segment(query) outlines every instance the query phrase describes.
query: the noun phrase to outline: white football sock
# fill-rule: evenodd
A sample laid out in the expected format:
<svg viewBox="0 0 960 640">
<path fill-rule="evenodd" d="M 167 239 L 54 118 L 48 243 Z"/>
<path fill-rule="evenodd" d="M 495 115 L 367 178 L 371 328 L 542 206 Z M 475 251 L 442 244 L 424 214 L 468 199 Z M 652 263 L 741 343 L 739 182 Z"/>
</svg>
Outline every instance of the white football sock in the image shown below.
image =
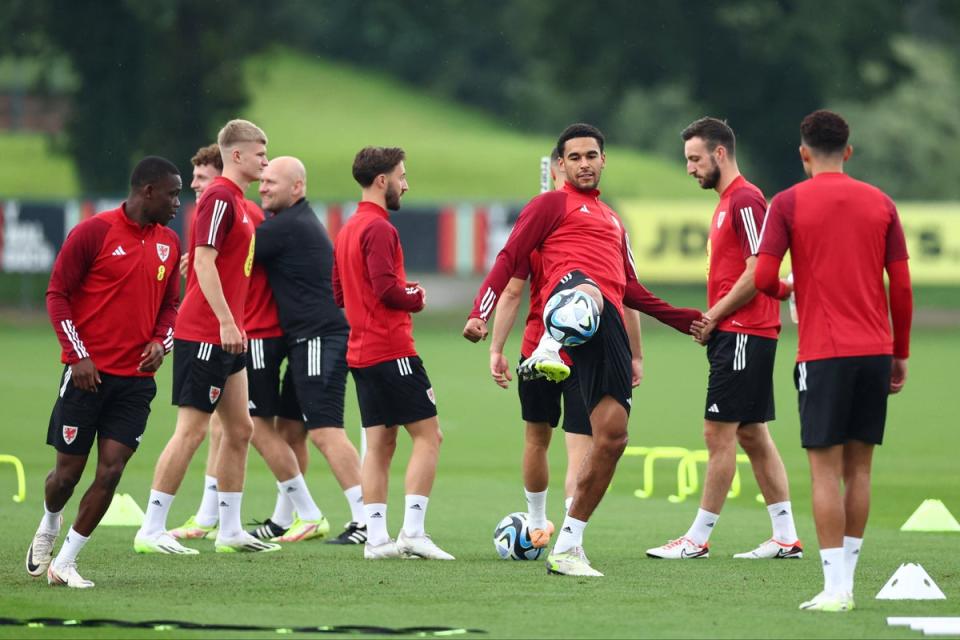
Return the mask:
<svg viewBox="0 0 960 640">
<path fill-rule="evenodd" d="M 390 540 L 387 528 L 387 505 L 384 503 L 372 503 L 364 505 L 368 530 L 368 544 L 375 546 L 383 544 Z"/>
<path fill-rule="evenodd" d="M 277 482 L 278 490 L 273 513 L 269 519 L 280 527 L 287 528 L 292 524 L 294 516 L 294 507 L 293 503 L 290 499 L 283 491 L 280 486 L 280 482 Z"/>
<path fill-rule="evenodd" d="M 702 546 L 706 544 L 719 518 L 719 515 L 707 511 L 699 507 L 694 521 L 687 533 L 685 537 Z"/>
<path fill-rule="evenodd" d="M 214 476 L 204 475 L 204 489 L 200 507 L 196 515 L 196 521 L 200 526 L 211 527 L 217 524 L 219 517 L 219 512 L 217 490 L 217 480 Z"/>
<path fill-rule="evenodd" d="M 783 543 L 789 544 L 797 541 L 798 537 L 793 516 L 791 502 L 785 501 L 768 505 L 767 509 L 770 516 L 772 525 L 773 539 Z"/>
<path fill-rule="evenodd" d="M 242 492 L 218 492 L 218 499 L 220 528 L 218 536 L 221 539 L 230 539 L 238 537 L 243 533 L 241 515 Z"/>
<path fill-rule="evenodd" d="M 547 490 L 539 492 L 532 492 L 525 489 L 524 491 L 526 498 L 528 509 L 529 529 L 545 529 L 547 518 L 546 515 Z"/>
<path fill-rule="evenodd" d="M 425 529 L 424 524 L 429 498 L 425 496 L 413 494 L 409 494 L 405 496 L 405 506 L 403 531 L 407 537 L 419 537 L 425 535 Z"/>
<path fill-rule="evenodd" d="M 820 553 L 824 577 L 824 591 L 832 595 L 837 595 L 844 592 L 844 577 L 845 573 L 844 550 L 843 546 L 837 548 L 821 549 Z"/>
<path fill-rule="evenodd" d="M 568 513 L 573 502 L 573 496 L 570 496 L 566 497 L 564 502 L 565 508 L 565 514 Z"/>
<path fill-rule="evenodd" d="M 853 594 L 854 576 L 856 568 L 863 542 L 863 538 L 857 538 L 848 536 L 844 536 L 843 540 L 844 560 L 844 579 L 843 590 L 849 593 Z"/>
<path fill-rule="evenodd" d="M 364 510 L 361 485 L 356 485 L 345 490 L 344 494 L 350 508 L 352 521 L 361 525 L 365 524 L 366 519 L 366 515 Z"/>
<path fill-rule="evenodd" d="M 49 533 L 59 533 L 61 526 L 61 515 L 62 511 L 53 512 L 48 509 L 46 504 L 44 501 L 44 516 L 41 521 L 39 529 Z"/>
<path fill-rule="evenodd" d="M 322 513 L 314 501 L 301 473 L 291 479 L 278 483 L 281 492 L 292 501 L 293 505 L 298 517 L 302 520 L 315 521 L 323 517 Z"/>
<path fill-rule="evenodd" d="M 71 527 L 59 552 L 54 561 L 55 566 L 61 567 L 76 561 L 78 555 L 90 538 L 79 534 Z"/>
<path fill-rule="evenodd" d="M 582 547 L 583 535 L 587 522 L 579 520 L 568 515 L 566 515 L 554 548 L 554 553 L 562 553 L 574 547 Z"/>
<path fill-rule="evenodd" d="M 175 496 L 154 490 L 151 490 L 143 524 L 139 530 L 139 534 L 148 537 L 153 537 L 166 531 L 167 516 Z"/>
<path fill-rule="evenodd" d="M 553 352 L 558 352 L 563 346 L 560 342 L 556 340 L 546 330 L 539 341 L 537 349 L 541 349 L 542 348 L 547 349 Z"/>
</svg>

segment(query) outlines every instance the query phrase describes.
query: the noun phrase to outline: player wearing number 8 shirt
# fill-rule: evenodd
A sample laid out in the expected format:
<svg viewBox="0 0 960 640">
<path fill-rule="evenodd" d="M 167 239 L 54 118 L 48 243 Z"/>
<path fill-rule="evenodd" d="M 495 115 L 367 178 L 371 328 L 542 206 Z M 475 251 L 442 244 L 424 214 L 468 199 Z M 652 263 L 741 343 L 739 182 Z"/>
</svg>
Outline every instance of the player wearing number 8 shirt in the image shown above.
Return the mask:
<svg viewBox="0 0 960 640">
<path fill-rule="evenodd" d="M 147 157 L 133 170 L 129 197 L 121 206 L 81 222 L 71 231 L 55 261 L 47 294 L 47 308 L 62 347 L 63 376 L 48 429 L 47 442 L 57 450 L 56 465 L 46 479 L 43 518 L 26 556 L 27 573 L 38 578 L 46 572 L 50 584 L 79 588 L 94 587 L 94 583 L 78 575 L 76 558 L 107 510 L 124 468 L 140 443 L 156 390 L 154 375 L 172 344 L 180 282 L 177 271 L 179 244 L 176 234 L 165 227 L 177 212 L 182 181 L 175 165 L 160 157 Z M 98 451 L 96 477 L 80 502 L 77 516 L 56 559 L 50 562 L 63 519 L 61 513 L 80 478 L 96 438 Z"/>
<path fill-rule="evenodd" d="M 242 530 L 240 512 L 246 457 L 253 426 L 248 410 L 248 387 L 245 363 L 247 340 L 244 330 L 245 306 L 254 254 L 254 223 L 246 210 L 243 193 L 248 184 L 259 179 L 266 164 L 266 135 L 254 124 L 244 120 L 232 120 L 219 132 L 218 141 L 224 166 L 223 175 L 213 181 L 200 198 L 192 230 L 193 246 L 186 292 L 175 331 L 173 401 L 178 407 L 176 431 L 158 460 L 144 523 L 135 537 L 134 548 L 139 553 L 194 554 L 198 551 L 181 545 L 166 530 L 167 514 L 192 457 L 203 440 L 212 411 L 216 410 L 222 421 L 223 432 L 216 472 L 220 513 L 220 526 L 215 545 L 216 552 L 253 552 L 278 550 L 280 545 L 257 540 Z"/>
<path fill-rule="evenodd" d="M 799 606 L 806 610 L 841 612 L 852 610 L 854 575 L 869 511 L 871 466 L 874 447 L 883 441 L 888 394 L 900 392 L 905 382 L 912 313 L 912 293 L 903 231 L 894 202 L 876 187 L 849 177 L 842 171 L 853 150 L 848 144 L 849 127 L 842 117 L 830 111 L 815 111 L 802 120 L 800 153 L 807 179 L 774 197 L 762 235 L 755 280 L 759 290 L 781 296 L 788 288 L 777 276 L 784 252 L 790 250 L 799 320 L 799 341 L 795 380 L 798 389 L 802 445 L 807 451 L 811 470 L 813 509 L 824 576 L 824 591 Z M 889 308 L 884 283 L 884 270 L 889 277 Z"/>
</svg>

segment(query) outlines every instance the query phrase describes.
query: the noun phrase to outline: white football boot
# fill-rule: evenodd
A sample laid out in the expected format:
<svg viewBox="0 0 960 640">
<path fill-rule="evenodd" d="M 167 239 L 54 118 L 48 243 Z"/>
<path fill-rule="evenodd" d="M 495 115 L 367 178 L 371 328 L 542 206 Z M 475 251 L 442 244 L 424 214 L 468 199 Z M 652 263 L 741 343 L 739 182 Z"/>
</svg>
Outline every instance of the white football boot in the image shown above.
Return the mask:
<svg viewBox="0 0 960 640">
<path fill-rule="evenodd" d="M 649 549 L 645 552 L 648 557 L 662 559 L 695 559 L 702 558 L 704 559 L 709 557 L 709 544 L 699 545 L 686 537 L 682 537 L 670 541 L 659 547 Z"/>
<path fill-rule="evenodd" d="M 420 536 L 408 536 L 401 530 L 396 543 L 400 552 L 409 556 L 413 556 L 426 559 L 441 560 L 455 560 L 454 556 L 446 552 L 437 546 L 427 534 Z"/>
<path fill-rule="evenodd" d="M 59 567 L 55 563 L 51 563 L 47 570 L 48 584 L 55 586 L 64 586 L 82 589 L 95 587 L 94 582 L 86 579 L 79 575 L 76 562 L 72 562 Z"/>
</svg>

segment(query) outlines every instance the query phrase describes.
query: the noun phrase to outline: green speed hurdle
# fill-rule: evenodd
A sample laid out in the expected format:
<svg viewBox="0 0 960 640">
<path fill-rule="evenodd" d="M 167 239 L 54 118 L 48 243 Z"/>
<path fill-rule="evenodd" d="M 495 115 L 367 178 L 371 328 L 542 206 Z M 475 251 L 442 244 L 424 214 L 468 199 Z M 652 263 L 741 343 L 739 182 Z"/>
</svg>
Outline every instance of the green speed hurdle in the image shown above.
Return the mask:
<svg viewBox="0 0 960 640">
<path fill-rule="evenodd" d="M 686 479 L 685 484 L 679 488 L 677 494 L 668 496 L 668 501 L 676 503 L 683 502 L 688 496 L 698 492 L 700 488 L 697 463 L 707 463 L 709 456 L 708 450 L 694 450 L 679 463 L 683 471 L 678 469 L 678 478 L 682 473 Z M 742 487 L 739 471 L 739 463 L 750 463 L 747 454 L 737 454 L 736 459 L 737 467 L 727 497 L 732 499 L 740 495 Z M 757 494 L 756 500 L 761 503 L 766 502 L 761 494 Z"/>
<path fill-rule="evenodd" d="M 682 447 L 634 447 L 628 446 L 623 455 L 638 456 L 645 456 L 643 471 L 643 487 L 633 492 L 636 497 L 644 499 L 652 497 L 654 488 L 654 466 L 657 460 L 667 459 L 682 460 L 689 454 L 689 450 Z M 678 465 L 678 494 L 686 484 L 686 470 L 681 470 Z"/>
<path fill-rule="evenodd" d="M 23 465 L 19 458 L 15 456 L 6 454 L 0 454 L 0 464 L 7 463 L 14 466 L 17 478 L 17 482 L 18 488 L 17 492 L 13 497 L 13 502 L 22 503 L 25 499 L 26 493 L 26 488 L 25 475 Z"/>
<path fill-rule="evenodd" d="M 627 446 L 623 456 L 644 457 L 643 470 L 643 486 L 633 492 L 635 497 L 643 499 L 652 497 L 654 490 L 655 466 L 658 461 L 667 460 L 677 460 L 677 492 L 668 496 L 668 500 L 673 503 L 680 503 L 700 490 L 698 463 L 706 463 L 709 455 L 707 450 L 690 450 L 684 447 L 670 446 L 653 447 Z M 741 478 L 737 467 L 727 498 L 737 498 L 742 490 Z M 749 463 L 749 458 L 744 454 L 737 454 L 736 463 Z M 763 495 L 757 494 L 756 501 L 764 503 Z"/>
</svg>

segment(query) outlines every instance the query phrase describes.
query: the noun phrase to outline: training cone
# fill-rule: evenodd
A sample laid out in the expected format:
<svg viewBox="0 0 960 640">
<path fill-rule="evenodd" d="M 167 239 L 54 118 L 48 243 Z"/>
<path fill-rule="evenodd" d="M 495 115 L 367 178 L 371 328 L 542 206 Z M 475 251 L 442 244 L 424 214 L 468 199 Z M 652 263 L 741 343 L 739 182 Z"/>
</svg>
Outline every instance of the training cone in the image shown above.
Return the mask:
<svg viewBox="0 0 960 640">
<path fill-rule="evenodd" d="M 143 524 L 145 515 L 136 502 L 129 494 L 115 494 L 111 503 L 108 509 L 100 523 L 103 526 L 135 526 L 139 527 Z"/>
<path fill-rule="evenodd" d="M 933 600 L 946 599 L 945 595 L 926 572 L 921 565 L 912 563 L 902 564 L 876 596 L 876 599 L 891 600 Z"/>
<path fill-rule="evenodd" d="M 941 500 L 926 499 L 922 503 L 901 527 L 900 531 L 931 532 L 960 532 L 960 525 Z"/>
</svg>

